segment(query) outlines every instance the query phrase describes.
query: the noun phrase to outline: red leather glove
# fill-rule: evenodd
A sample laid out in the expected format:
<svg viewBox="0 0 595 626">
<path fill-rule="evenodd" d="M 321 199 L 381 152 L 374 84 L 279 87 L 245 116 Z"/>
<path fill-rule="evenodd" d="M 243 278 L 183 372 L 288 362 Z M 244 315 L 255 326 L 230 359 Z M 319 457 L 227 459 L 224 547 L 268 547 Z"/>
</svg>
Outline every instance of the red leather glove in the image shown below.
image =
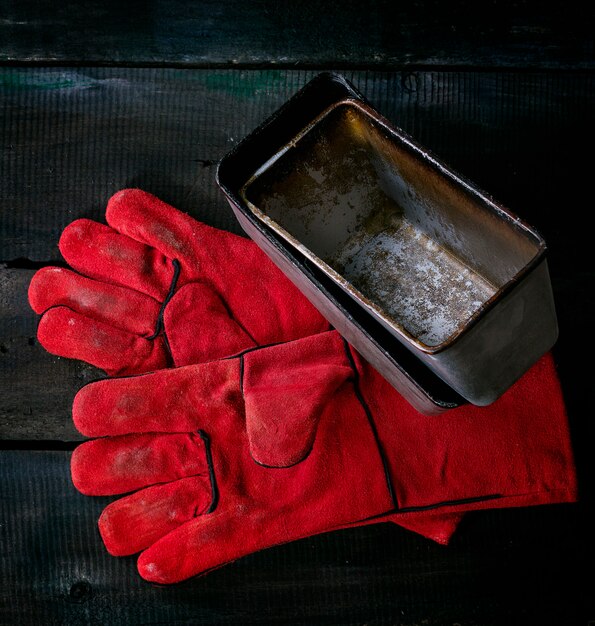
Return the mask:
<svg viewBox="0 0 595 626">
<path fill-rule="evenodd" d="M 137 374 L 167 367 L 199 363 L 229 356 L 258 345 L 286 341 L 328 330 L 329 324 L 296 288 L 250 240 L 202 224 L 146 192 L 135 188 L 117 192 L 108 202 L 106 217 L 109 226 L 85 219 L 76 220 L 64 230 L 59 245 L 63 257 L 76 272 L 58 267 L 43 268 L 34 275 L 29 288 L 29 300 L 33 309 L 42 316 L 38 328 L 38 340 L 50 352 L 59 356 L 83 360 L 102 369 L 112 376 Z M 460 521 L 460 516 L 422 513 L 398 519 L 399 524 L 441 543 L 447 543 Z"/>
<path fill-rule="evenodd" d="M 110 504 L 101 515 L 99 527 L 108 550 L 114 554 L 130 554 L 144 549 L 137 564 L 144 579 L 169 584 L 202 573 L 257 550 L 356 523 L 362 519 L 394 513 L 403 516 L 419 510 L 457 511 L 571 501 L 576 498 L 575 474 L 563 400 L 551 358 L 548 354 L 491 407 L 464 406 L 433 419 L 418 414 L 333 331 L 288 343 L 249 351 L 238 357 L 128 378 L 105 380 L 85 386 L 76 397 L 73 410 L 74 422 L 83 434 L 103 438 L 81 444 L 72 455 L 72 478 L 78 489 L 89 495 L 103 495 L 136 492 Z"/>
<path fill-rule="evenodd" d="M 127 375 L 226 357 L 253 346 L 292 340 L 329 329 L 330 325 L 295 287 L 250 240 L 202 224 L 144 191 L 131 189 L 118 192 L 109 200 L 106 212 L 108 226 L 86 219 L 76 220 L 64 230 L 59 243 L 60 251 L 67 262 L 77 273 L 58 267 L 43 268 L 32 278 L 28 298 L 33 309 L 42 316 L 38 329 L 39 342 L 51 353 L 88 362 L 113 375 Z"/>
</svg>

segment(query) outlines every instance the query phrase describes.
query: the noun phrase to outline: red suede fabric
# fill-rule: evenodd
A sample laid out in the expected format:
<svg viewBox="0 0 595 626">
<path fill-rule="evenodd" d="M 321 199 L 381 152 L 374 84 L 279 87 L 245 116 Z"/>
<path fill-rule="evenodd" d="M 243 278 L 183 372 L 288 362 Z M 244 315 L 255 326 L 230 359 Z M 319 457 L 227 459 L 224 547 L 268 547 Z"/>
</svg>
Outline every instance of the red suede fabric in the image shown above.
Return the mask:
<svg viewBox="0 0 595 626">
<path fill-rule="evenodd" d="M 34 276 L 28 291 L 32 308 L 42 315 L 38 330 L 39 342 L 51 353 L 88 362 L 114 376 L 137 374 L 176 365 L 199 363 L 233 355 L 262 343 L 281 342 L 327 330 L 328 324 L 303 296 L 251 241 L 201 224 L 143 190 L 129 189 L 115 194 L 107 205 L 107 226 L 85 219 L 76 221 L 65 229 L 59 244 L 64 258 L 78 273 L 58 267 L 43 268 Z M 460 517 L 422 513 L 392 520 L 415 531 L 418 523 L 421 534 L 445 544 L 456 528 Z M 274 460 L 273 451 L 284 450 L 284 456 L 298 458 L 313 443 L 291 434 L 283 446 L 269 447 L 266 453 L 271 463 L 287 464 L 287 458 Z M 175 291 L 163 311 L 163 329 L 154 337 L 163 303 L 169 294 L 174 276 L 174 258 L 181 264 Z M 266 431 L 255 422 L 249 436 L 260 441 L 258 447 L 267 448 Z M 274 402 L 284 402 L 280 392 Z"/>
<path fill-rule="evenodd" d="M 486 407 L 466 405 L 434 418 L 419 415 L 372 367 L 353 351 L 360 376 L 360 389 L 377 425 L 379 438 L 384 446 L 394 482 L 399 509 L 431 507 L 440 502 L 442 511 L 450 511 L 449 502 L 466 501 L 465 510 L 575 501 L 577 496 L 576 476 L 567 416 L 559 381 L 551 353 L 546 354 L 496 402 Z M 489 498 L 485 500 L 470 501 L 480 496 Z"/>
<path fill-rule="evenodd" d="M 208 477 L 208 468 L 205 460 L 204 443 L 196 433 L 163 433 L 156 437 L 153 433 L 132 434 L 124 437 L 95 439 L 76 449 L 73 454 L 71 460 L 73 482 L 78 490 L 87 495 L 111 495 L 134 491 L 146 486 L 174 481 L 185 477 L 196 476 Z"/>
<path fill-rule="evenodd" d="M 270 352 L 260 350 L 248 353 L 244 359 L 243 386 L 248 444 L 254 460 L 266 466 L 275 467 L 287 467 L 299 462 L 309 453 L 312 447 L 319 418 L 337 389 L 354 374 L 342 354 L 336 350 L 336 333 L 323 333 L 308 341 L 293 342 L 291 349 L 279 348 L 278 352 L 283 354 L 283 362 L 277 367 L 272 366 Z"/>
<path fill-rule="evenodd" d="M 216 375 L 203 376 L 210 363 L 163 371 L 137 377 L 108 380 L 82 388 L 74 420 L 85 434 L 105 433 L 107 423 L 117 435 L 87 442 L 78 447 L 72 458 L 72 474 L 75 485 L 91 494 L 125 493 L 142 486 L 144 491 L 113 503 L 100 519 L 100 531 L 110 552 L 125 555 L 145 547 L 159 535 L 156 545 L 177 533 L 174 548 L 161 550 L 157 559 L 145 559 L 139 566 L 145 579 L 169 584 L 209 570 L 254 551 L 338 527 L 390 511 L 392 503 L 383 464 L 369 420 L 348 383 L 331 392 L 319 419 L 309 421 L 316 430 L 315 441 L 305 460 L 287 468 L 267 468 L 256 463 L 251 455 L 241 390 L 241 358 L 225 360 L 225 368 L 215 363 Z M 345 352 L 334 350 L 334 337 L 304 339 L 312 349 L 301 353 L 315 367 L 322 358 L 331 378 L 348 367 Z M 205 507 L 206 456 L 203 439 L 183 430 L 199 427 L 208 435 L 217 490 L 211 489 L 211 503 L 216 492 L 219 500 L 213 511 L 200 516 Z M 170 414 L 161 414 L 164 432 L 136 433 L 143 420 L 136 413 L 151 405 L 173 409 Z M 275 349 L 272 386 L 278 383 L 285 369 L 288 381 L 295 380 L 291 362 L 292 344 L 282 344 Z M 174 386 L 177 376 L 193 380 L 205 390 L 190 400 Z M 121 406 L 119 399 L 126 396 L 132 382 L 134 398 L 142 388 L 148 404 Z M 189 490 L 178 482 L 195 476 L 202 480 L 192 502 L 188 502 Z M 219 394 L 211 394 L 214 401 L 226 410 L 212 411 L 209 395 L 214 377 L 220 377 Z M 301 381 L 295 397 L 310 393 L 309 385 Z M 130 527 L 140 518 L 140 531 L 131 536 Z M 311 390 L 316 391 L 320 377 L 310 383 Z M 247 353 L 243 359 L 249 363 L 256 353 Z M 147 507 L 150 524 L 143 517 Z M 290 364 L 284 367 L 286 354 Z"/>
<path fill-rule="evenodd" d="M 137 491 L 114 502 L 106 507 L 102 513 L 98 522 L 104 542 L 109 552 L 116 557 L 139 552 L 178 527 L 183 523 L 207 512 L 212 500 L 211 486 L 207 476 L 199 474 L 194 476 L 156 485 Z"/>
<path fill-rule="evenodd" d="M 120 555 L 146 548 L 139 558 L 139 571 L 145 579 L 168 584 L 204 572 L 256 550 L 388 513 L 405 520 L 415 509 L 432 509 L 441 514 L 484 508 L 516 506 L 575 501 L 576 481 L 565 408 L 551 355 L 544 357 L 496 403 L 485 408 L 467 406 L 434 418 L 419 415 L 333 331 L 291 342 L 250 351 L 240 358 L 90 384 L 79 391 L 73 414 L 77 427 L 87 435 L 109 437 L 81 445 L 72 458 L 73 481 L 88 493 L 109 494 L 146 485 L 144 492 L 113 503 L 99 525 L 109 551 Z M 265 462 L 275 440 L 283 449 L 289 432 L 314 442 L 303 460 L 287 468 L 269 468 L 255 463 L 254 452 Z M 209 435 L 219 500 L 212 513 L 205 509 L 205 453 L 200 440 L 187 433 L 198 428 Z M 183 504 L 189 496 L 176 482 L 196 476 L 202 479 L 191 518 L 192 505 L 185 504 L 182 514 L 168 512 L 161 490 L 175 490 Z M 282 413 L 274 403 L 261 402 L 268 387 L 274 396 L 280 386 L 288 398 L 318 397 L 321 388 L 327 390 L 327 402 L 302 402 L 303 412 L 288 404 Z M 151 516 L 151 533 L 130 540 L 131 519 L 142 518 L 145 505 Z M 248 433 L 266 427 L 267 448 Z M 133 459 L 124 472 L 119 464 L 120 455 Z M 175 529 L 171 518 L 178 516 L 180 523 Z M 300 425 L 297 431 L 292 423 L 296 416 Z M 253 405 L 245 399 L 256 393 Z M 304 373 L 316 372 L 310 380 Z"/>
<path fill-rule="evenodd" d="M 103 369 L 110 375 L 138 374 L 163 367 L 171 357 L 174 365 L 184 365 L 227 356 L 247 347 L 291 340 L 329 329 L 329 324 L 296 288 L 250 240 L 202 224 L 142 190 L 128 189 L 117 193 L 109 201 L 106 212 L 107 226 L 85 219 L 76 220 L 64 230 L 59 245 L 63 257 L 77 273 L 58 268 L 46 268 L 35 275 L 29 287 L 29 300 L 33 309 L 43 315 L 38 332 L 39 341 L 53 354 L 86 361 Z M 161 306 L 169 296 L 175 272 L 174 260 L 180 264 L 175 289 L 175 296 L 165 308 L 164 321 L 171 352 L 170 357 L 161 332 L 153 339 Z M 74 318 L 79 332 L 73 336 L 68 326 Z M 111 345 L 111 351 L 97 351 L 97 343 Z"/>
</svg>

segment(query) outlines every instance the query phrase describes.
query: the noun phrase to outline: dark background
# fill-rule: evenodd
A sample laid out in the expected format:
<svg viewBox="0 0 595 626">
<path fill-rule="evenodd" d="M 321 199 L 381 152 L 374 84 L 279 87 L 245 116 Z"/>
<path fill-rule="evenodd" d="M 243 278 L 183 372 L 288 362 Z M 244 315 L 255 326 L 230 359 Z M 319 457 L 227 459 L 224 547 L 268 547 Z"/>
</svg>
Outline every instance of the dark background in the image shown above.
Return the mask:
<svg viewBox="0 0 595 626">
<path fill-rule="evenodd" d="M 498 2 L 311 2 L 253 1 L 40 2 L 0 0 L 0 447 L 0 624 L 104 624 L 454 625 L 519 625 L 586 626 L 595 624 L 594 527 L 592 360 L 594 267 L 592 222 L 595 79 L 594 18 L 586 3 Z M 214 179 L 215 165 L 224 154 L 319 71 L 340 70 L 380 112 L 535 227 L 546 238 L 561 333 L 554 351 L 567 401 L 579 475 L 580 503 L 468 514 L 449 547 L 442 547 L 388 523 L 331 533 L 255 554 L 203 577 L 172 587 L 154 587 L 137 577 L 134 558 L 114 559 L 104 552 L 95 523 L 107 499 L 81 497 L 69 482 L 69 456 L 80 438 L 70 423 L 69 408 L 78 387 L 101 374 L 90 366 L 50 356 L 36 343 L 36 317 L 26 304 L 26 287 L 36 268 L 60 261 L 56 243 L 63 228 L 78 216 L 102 220 L 106 199 L 121 187 L 139 186 L 218 228 L 240 231 Z"/>
</svg>

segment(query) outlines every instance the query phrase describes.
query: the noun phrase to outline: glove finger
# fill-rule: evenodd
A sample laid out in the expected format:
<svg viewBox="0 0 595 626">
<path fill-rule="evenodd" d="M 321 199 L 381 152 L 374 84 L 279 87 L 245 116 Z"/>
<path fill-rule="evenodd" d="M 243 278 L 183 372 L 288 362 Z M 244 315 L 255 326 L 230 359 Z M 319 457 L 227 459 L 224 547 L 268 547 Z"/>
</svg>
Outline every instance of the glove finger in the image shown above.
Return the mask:
<svg viewBox="0 0 595 626">
<path fill-rule="evenodd" d="M 147 375 L 100 381 L 86 385 L 76 395 L 73 405 L 73 419 L 76 427 L 83 434 L 90 437 L 148 432 L 189 432 L 203 426 L 212 430 L 216 423 L 228 424 L 237 416 L 243 414 L 243 402 L 239 385 L 240 367 L 239 358 L 159 371 Z"/>
<path fill-rule="evenodd" d="M 254 546 L 254 540 L 259 538 L 261 544 L 269 529 L 263 526 L 258 533 L 242 525 L 241 505 L 237 505 L 238 515 L 234 516 L 219 508 L 213 513 L 195 518 L 164 536 L 139 555 L 137 566 L 141 577 L 147 581 L 163 584 L 172 584 L 219 567 L 240 557 L 260 549 L 265 546 Z"/>
<path fill-rule="evenodd" d="M 183 261 L 191 250 L 195 249 L 197 241 L 202 238 L 203 232 L 218 232 L 210 227 L 197 221 L 151 194 L 139 189 L 124 189 L 113 195 L 108 202 L 106 213 L 106 221 L 112 228 L 134 240 L 155 248 L 168 258 Z"/>
<path fill-rule="evenodd" d="M 393 521 L 409 528 L 410 517 L 403 515 L 380 517 L 331 528 L 320 528 L 315 522 L 311 529 L 305 528 L 312 520 L 308 518 L 302 519 L 302 524 L 294 526 L 294 538 L 288 535 L 288 519 L 280 514 L 269 518 L 265 512 L 246 514 L 247 506 L 239 501 L 233 509 L 227 510 L 220 506 L 212 513 L 197 517 L 182 525 L 154 543 L 138 557 L 138 571 L 145 580 L 161 584 L 172 584 L 209 571 L 239 558 L 263 549 L 337 528 L 365 525 L 387 521 Z M 421 514 L 416 517 L 421 523 L 420 528 L 430 533 L 439 525 L 447 535 L 441 536 L 427 535 L 441 543 L 447 543 L 459 520 L 459 515 L 441 515 L 439 520 L 428 514 L 428 525 L 424 526 Z M 411 524 L 411 529 L 420 532 L 415 524 Z"/>
<path fill-rule="evenodd" d="M 91 279 L 66 269 L 58 267 L 47 267 L 38 271 L 31 280 L 28 294 L 30 304 L 34 311 L 40 314 L 52 307 L 63 306 L 82 314 L 91 319 L 99 321 L 124 331 L 141 336 L 149 337 L 155 332 L 161 305 L 158 301 L 137 291 Z"/>
<path fill-rule="evenodd" d="M 398 513 L 373 520 L 369 522 L 391 522 L 443 545 L 447 545 L 464 517 L 464 513 L 434 513 L 430 511 L 422 511 L 424 512 L 402 513 Z"/>
<path fill-rule="evenodd" d="M 255 511 L 252 504 L 236 500 L 231 508 L 226 508 L 219 505 L 214 512 L 192 519 L 156 542 L 140 554 L 137 564 L 141 577 L 148 581 L 163 584 L 172 584 L 215 569 L 254 552 L 330 530 L 317 524 L 305 508 L 300 521 L 291 518 L 291 513 L 278 512 L 274 516 L 262 510 Z"/>
<path fill-rule="evenodd" d="M 74 485 L 84 495 L 114 495 L 133 491 L 151 485 L 168 482 L 190 476 L 203 476 L 208 478 L 209 472 L 206 456 L 205 442 L 199 433 L 153 434 L 154 433 L 97 439 L 83 443 L 74 450 L 71 460 L 71 474 Z"/>
<path fill-rule="evenodd" d="M 115 556 L 135 554 L 148 547 L 184 523 L 199 515 L 203 514 L 209 509 L 212 499 L 212 493 L 209 480 L 201 476 L 195 476 L 160 485 L 151 486 L 119 499 L 107 506 L 99 517 L 98 526 L 104 543 L 109 553 Z"/>
<path fill-rule="evenodd" d="M 167 297 L 174 275 L 172 259 L 165 256 L 154 248 L 143 244 L 117 232 L 112 228 L 88 219 L 78 219 L 65 228 L 60 239 L 59 248 L 64 258 L 72 268 L 84 275 L 101 281 L 130 288 L 151 296 L 161 302 Z"/>
<path fill-rule="evenodd" d="M 133 374 L 161 369 L 169 366 L 167 350 L 163 338 L 158 336 L 155 340 L 149 340 L 90 318 L 63 306 L 49 308 L 40 320 L 37 335 L 42 346 L 50 353 L 59 356 L 83 361 L 101 369 L 111 376 L 117 376 Z"/>
</svg>

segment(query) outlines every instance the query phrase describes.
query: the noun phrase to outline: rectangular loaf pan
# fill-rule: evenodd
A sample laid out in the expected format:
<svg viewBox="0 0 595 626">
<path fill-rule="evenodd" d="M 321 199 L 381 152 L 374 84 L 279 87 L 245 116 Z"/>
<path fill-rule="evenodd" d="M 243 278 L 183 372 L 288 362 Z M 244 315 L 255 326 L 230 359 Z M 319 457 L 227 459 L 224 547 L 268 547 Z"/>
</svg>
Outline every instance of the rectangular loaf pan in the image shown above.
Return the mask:
<svg viewBox="0 0 595 626">
<path fill-rule="evenodd" d="M 350 341 L 364 356 L 371 338 L 378 340 L 380 327 L 430 368 L 434 373 L 468 401 L 481 405 L 492 403 L 553 344 L 558 333 L 545 254 L 545 243 L 537 232 L 453 171 L 383 118 L 341 76 L 320 75 L 295 96 L 263 126 L 248 137 L 253 159 L 250 167 L 229 198 L 237 215 L 251 215 L 255 223 L 300 255 L 345 293 L 358 310 L 364 311 L 378 324 L 371 334 L 356 334 Z M 321 310 L 328 297 L 318 290 L 309 295 Z M 338 328 L 339 318 L 329 319 Z M 224 159 L 219 172 L 226 172 Z"/>
</svg>

